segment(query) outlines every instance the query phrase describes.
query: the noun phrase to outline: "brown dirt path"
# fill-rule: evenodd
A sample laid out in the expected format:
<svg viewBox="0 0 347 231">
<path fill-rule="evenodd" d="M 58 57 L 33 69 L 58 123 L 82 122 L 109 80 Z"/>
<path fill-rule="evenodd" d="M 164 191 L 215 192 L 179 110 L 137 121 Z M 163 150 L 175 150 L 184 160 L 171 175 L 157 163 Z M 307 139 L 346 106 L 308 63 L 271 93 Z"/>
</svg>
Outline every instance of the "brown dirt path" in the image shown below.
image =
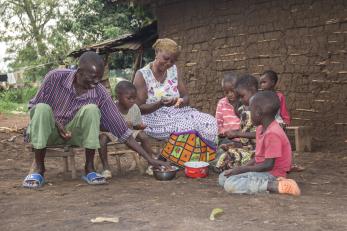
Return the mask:
<svg viewBox="0 0 347 231">
<path fill-rule="evenodd" d="M 128 171 L 124 176 L 118 176 L 114 168 L 115 177 L 105 186 L 88 186 L 81 179 L 70 180 L 68 175 L 64 178 L 61 174 L 61 159 L 47 159 L 47 183 L 42 189 L 34 191 L 21 188 L 21 183 L 29 168 L 32 158 L 31 154 L 25 149 L 21 135 L 13 143 L 5 140 L 16 134 L 0 133 L 0 230 L 85 230 L 198 230 L 245 230 L 249 231 L 274 230 L 311 230 L 347 230 L 347 178 L 347 152 L 332 153 L 326 152 L 305 153 L 297 157 L 297 161 L 308 169 L 304 172 L 291 174 L 290 177 L 297 180 L 302 190 L 303 195 L 299 197 L 265 194 L 252 196 L 246 195 L 227 195 L 217 184 L 217 175 L 211 174 L 207 179 L 187 179 L 181 171 L 175 180 L 168 182 L 160 182 L 149 176 L 142 176 L 135 171 Z M 92 224 L 89 220 L 99 216 L 116 216 L 121 218 L 119 223 Z M 224 208 L 225 213 L 218 220 L 213 222 L 208 220 L 211 210 L 216 207 Z M 77 161 L 80 177 L 83 169 L 83 156 L 78 156 Z M 124 156 L 123 165 L 129 165 L 129 159 Z M 0 119 L 0 126 L 4 126 L 4 120 Z M 113 165 L 115 169 L 115 160 L 111 159 Z M 11 124 L 11 120 L 7 120 L 7 124 Z"/>
</svg>

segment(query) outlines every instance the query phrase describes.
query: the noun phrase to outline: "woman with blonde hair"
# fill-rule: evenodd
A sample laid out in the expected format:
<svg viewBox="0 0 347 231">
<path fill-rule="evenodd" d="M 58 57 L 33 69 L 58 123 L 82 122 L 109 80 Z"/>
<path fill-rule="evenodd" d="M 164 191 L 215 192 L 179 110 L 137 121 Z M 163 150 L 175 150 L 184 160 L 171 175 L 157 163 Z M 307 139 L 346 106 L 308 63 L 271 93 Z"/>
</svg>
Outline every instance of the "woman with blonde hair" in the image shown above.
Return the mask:
<svg viewBox="0 0 347 231">
<path fill-rule="evenodd" d="M 180 48 L 175 41 L 167 38 L 157 40 L 153 46 L 155 53 L 155 60 L 151 62 L 137 72 L 135 76 L 134 83 L 137 89 L 137 103 L 143 115 L 143 121 L 147 126 L 144 132 L 153 137 L 159 139 L 166 139 L 174 132 L 197 131 L 204 139 L 214 143 L 217 136 L 217 124 L 215 118 L 209 114 L 203 113 L 189 106 L 189 95 L 182 77 L 178 75 L 177 68 L 175 64 L 179 55 Z"/>
</svg>

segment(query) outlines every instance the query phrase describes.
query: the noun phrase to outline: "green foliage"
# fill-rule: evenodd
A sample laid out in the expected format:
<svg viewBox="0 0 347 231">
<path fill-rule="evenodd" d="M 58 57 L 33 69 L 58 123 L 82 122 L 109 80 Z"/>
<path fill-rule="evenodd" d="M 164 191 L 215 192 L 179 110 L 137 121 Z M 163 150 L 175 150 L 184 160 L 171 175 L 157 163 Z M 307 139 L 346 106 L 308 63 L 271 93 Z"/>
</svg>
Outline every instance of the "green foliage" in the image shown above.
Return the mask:
<svg viewBox="0 0 347 231">
<path fill-rule="evenodd" d="M 73 50 L 96 42 L 100 42 L 111 38 L 115 38 L 126 33 L 132 33 L 153 20 L 151 13 L 138 6 L 123 4 L 117 4 L 109 0 L 70 0 L 66 1 L 52 0 L 0 0 L 0 41 L 5 41 L 10 48 L 6 52 L 10 55 L 6 58 L 12 61 L 9 66 L 10 70 L 24 70 L 25 81 L 30 82 L 40 81 L 50 69 L 57 68 L 59 64 L 66 64 L 66 55 Z M 111 68 L 124 68 L 131 67 L 133 58 L 132 54 L 114 54 L 111 58 Z"/>
<path fill-rule="evenodd" d="M 21 104 L 15 103 L 4 101 L 0 101 L 0 112 L 10 113 L 17 112 L 26 112 L 28 111 L 27 104 Z"/>
<path fill-rule="evenodd" d="M 131 52 L 125 52 L 127 53 L 121 52 L 118 52 L 110 54 L 108 62 L 109 64 L 109 68 L 112 69 L 122 69 L 131 68 L 133 63 L 134 54 Z"/>
<path fill-rule="evenodd" d="M 12 89 L 5 91 L 0 91 L 0 100 L 1 98 L 0 105 L 0 112 L 21 111 L 26 112 L 27 111 L 27 107 L 29 100 L 33 98 L 37 92 L 38 88 L 34 87 L 26 87 L 24 88 Z"/>
<path fill-rule="evenodd" d="M 20 1 L 12 0 L 0 0 L 0 14 L 2 26 L 0 26 L 0 41 L 6 42 L 8 47 L 7 54 L 10 56 L 6 59 L 14 59 L 8 67 L 12 70 L 25 70 L 24 75 L 29 77 L 28 81 L 33 81 L 40 80 L 48 70 L 57 66 L 70 48 L 67 38 L 64 37 L 62 33 L 56 30 L 57 20 L 62 16 L 61 11 L 68 5 L 58 0 L 24 0 Z"/>
<path fill-rule="evenodd" d="M 48 47 L 46 43 L 46 40 L 49 35 L 47 28 L 47 24 L 57 17 L 59 14 L 59 0 L 24 0 L 20 1 L 10 0 L 0 0 L 0 13 L 4 27 L 0 32 L 1 40 L 15 44 L 19 41 L 25 41 L 33 43 L 39 56 L 45 56 Z"/>
<path fill-rule="evenodd" d="M 139 6 L 113 3 L 107 0 L 80 0 L 71 6 L 71 17 L 65 17 L 61 22 L 62 29 L 67 32 L 71 32 L 77 37 L 77 41 L 81 41 L 81 46 L 86 45 L 112 38 L 115 38 L 126 33 L 131 33 L 137 30 L 143 26 L 150 23 L 153 19 L 153 17 L 150 12 Z"/>
<path fill-rule="evenodd" d="M 32 45 L 29 44 L 21 50 L 18 51 L 16 58 L 9 66 L 11 68 L 15 70 L 21 69 L 23 67 L 27 67 L 27 68 L 24 72 L 25 79 L 23 80 L 26 82 L 35 82 L 42 79 L 42 78 L 50 69 L 54 67 L 55 63 L 50 61 L 48 57 L 49 56 L 43 57 L 38 57 L 37 53 Z M 42 64 L 46 64 L 47 65 L 42 65 Z"/>
<path fill-rule="evenodd" d="M 76 49 L 84 46 L 103 41 L 116 38 L 122 35 L 136 32 L 140 28 L 148 24 L 154 20 L 151 12 L 140 6 L 124 4 L 117 4 L 108 0 L 80 0 L 71 6 L 72 10 L 69 17 L 64 17 L 64 19 L 60 21 L 60 27 L 67 33 L 75 34 L 74 35 L 80 43 L 78 43 Z M 120 69 L 131 68 L 134 60 L 134 54 L 130 52 L 123 53 L 121 52 L 111 53 L 108 61 L 110 69 Z"/>
<path fill-rule="evenodd" d="M 18 103 L 28 103 L 28 101 L 34 97 L 38 89 L 39 88 L 33 87 L 24 87 L 26 88 L 8 89 L 10 90 L 0 92 L 0 96 L 2 102 L 3 101 Z"/>
</svg>

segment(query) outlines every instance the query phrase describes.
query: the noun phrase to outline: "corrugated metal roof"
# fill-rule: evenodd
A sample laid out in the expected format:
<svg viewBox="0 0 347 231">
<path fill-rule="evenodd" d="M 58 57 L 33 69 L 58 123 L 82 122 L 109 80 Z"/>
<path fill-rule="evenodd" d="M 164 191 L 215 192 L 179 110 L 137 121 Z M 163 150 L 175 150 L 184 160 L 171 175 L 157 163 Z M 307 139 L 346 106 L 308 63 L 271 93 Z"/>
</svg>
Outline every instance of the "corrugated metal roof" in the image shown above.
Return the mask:
<svg viewBox="0 0 347 231">
<path fill-rule="evenodd" d="M 95 51 L 101 54 L 112 53 L 112 52 L 128 50 L 137 50 L 141 47 L 146 47 L 151 46 L 158 37 L 157 28 L 157 22 L 155 21 L 150 24 L 142 28 L 137 32 L 133 34 L 126 34 L 118 37 L 114 39 L 110 39 L 84 47 L 78 50 L 72 52 L 67 56 L 79 57 L 83 53 L 87 51 Z"/>
</svg>

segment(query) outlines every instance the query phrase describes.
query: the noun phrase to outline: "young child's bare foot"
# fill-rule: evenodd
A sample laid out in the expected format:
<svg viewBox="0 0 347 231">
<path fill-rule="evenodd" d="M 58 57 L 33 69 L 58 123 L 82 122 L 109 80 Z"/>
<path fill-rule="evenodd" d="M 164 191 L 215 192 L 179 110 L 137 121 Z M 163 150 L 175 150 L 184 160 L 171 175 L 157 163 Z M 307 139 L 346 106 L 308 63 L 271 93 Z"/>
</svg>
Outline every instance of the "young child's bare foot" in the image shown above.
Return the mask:
<svg viewBox="0 0 347 231">
<path fill-rule="evenodd" d="M 295 164 L 294 163 L 291 167 L 290 172 L 300 172 L 305 170 L 306 169 L 302 166 Z"/>
</svg>

